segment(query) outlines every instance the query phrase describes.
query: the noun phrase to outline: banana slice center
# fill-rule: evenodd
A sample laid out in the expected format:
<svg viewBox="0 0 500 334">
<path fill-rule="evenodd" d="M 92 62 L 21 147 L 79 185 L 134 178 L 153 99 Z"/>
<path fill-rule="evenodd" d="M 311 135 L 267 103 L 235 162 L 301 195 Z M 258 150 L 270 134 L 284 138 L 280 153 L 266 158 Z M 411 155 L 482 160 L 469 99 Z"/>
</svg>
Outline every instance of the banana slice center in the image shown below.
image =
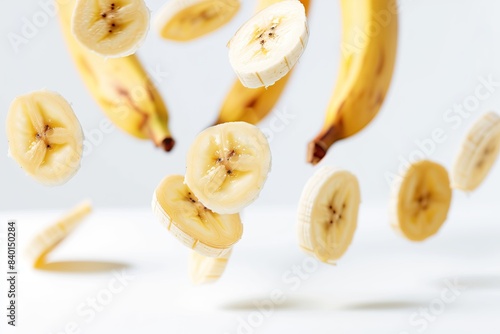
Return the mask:
<svg viewBox="0 0 500 334">
<path fill-rule="evenodd" d="M 483 151 L 481 157 L 476 164 L 477 169 L 478 168 L 482 168 L 486 161 L 490 159 L 491 155 L 495 152 L 496 152 L 497 146 L 496 147 L 496 142 L 492 140 Z"/>
<path fill-rule="evenodd" d="M 268 27 L 263 29 L 258 27 L 255 31 L 254 35 L 256 35 L 254 39 L 259 41 L 260 49 L 255 53 L 254 57 L 259 54 L 267 54 L 268 52 L 267 44 L 271 41 L 275 40 L 278 36 L 277 28 L 281 20 L 278 18 L 273 19 Z M 248 42 L 248 46 L 252 45 L 253 41 Z"/>
<path fill-rule="evenodd" d="M 416 200 L 418 204 L 419 208 L 417 211 L 417 215 L 420 210 L 424 210 L 424 211 L 428 209 L 431 201 L 431 194 L 430 192 L 426 192 L 424 191 L 417 196 Z"/>
<path fill-rule="evenodd" d="M 111 3 L 107 9 L 101 12 L 101 18 L 104 19 L 108 28 L 108 33 L 112 33 L 118 30 L 119 28 L 118 22 L 116 18 L 118 14 L 119 8 L 116 3 Z"/>
</svg>

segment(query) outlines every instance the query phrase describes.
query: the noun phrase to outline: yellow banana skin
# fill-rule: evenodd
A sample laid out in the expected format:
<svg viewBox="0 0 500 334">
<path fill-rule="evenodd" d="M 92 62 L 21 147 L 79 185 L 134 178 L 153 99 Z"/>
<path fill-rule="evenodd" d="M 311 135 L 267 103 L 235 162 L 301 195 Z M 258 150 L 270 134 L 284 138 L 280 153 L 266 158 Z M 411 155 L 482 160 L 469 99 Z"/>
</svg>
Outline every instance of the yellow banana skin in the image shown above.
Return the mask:
<svg viewBox="0 0 500 334">
<path fill-rule="evenodd" d="M 90 90 L 91 94 L 103 111 L 118 128 L 139 139 L 151 139 L 157 147 L 161 147 L 164 151 L 170 151 L 175 143 L 168 128 L 168 114 L 167 109 L 159 93 L 152 83 L 137 57 L 134 55 L 121 58 L 104 58 L 86 49 L 73 37 L 71 29 L 71 19 L 76 0 L 62 1 L 57 1 L 63 34 L 71 54 L 86 86 Z"/>
<path fill-rule="evenodd" d="M 307 160 L 314 165 L 320 162 L 334 143 L 357 133 L 370 123 L 379 111 L 385 98 L 391 82 L 396 58 L 398 31 L 398 16 L 396 0 L 341 0 L 343 22 L 342 45 L 342 58 L 337 83 L 330 101 L 324 125 L 321 131 L 308 146 Z"/>
<path fill-rule="evenodd" d="M 220 110 L 218 118 L 215 124 L 219 124 L 229 122 L 244 121 L 255 125 L 265 118 L 273 109 L 285 89 L 292 72 L 289 72 L 286 76 L 268 88 L 262 87 L 255 89 L 247 88 L 242 85 L 239 80 L 236 80 L 228 94 Z M 257 8 L 257 12 L 269 6 L 283 0 L 259 0 Z M 310 0 L 301 0 L 307 12 L 310 6 Z"/>
</svg>

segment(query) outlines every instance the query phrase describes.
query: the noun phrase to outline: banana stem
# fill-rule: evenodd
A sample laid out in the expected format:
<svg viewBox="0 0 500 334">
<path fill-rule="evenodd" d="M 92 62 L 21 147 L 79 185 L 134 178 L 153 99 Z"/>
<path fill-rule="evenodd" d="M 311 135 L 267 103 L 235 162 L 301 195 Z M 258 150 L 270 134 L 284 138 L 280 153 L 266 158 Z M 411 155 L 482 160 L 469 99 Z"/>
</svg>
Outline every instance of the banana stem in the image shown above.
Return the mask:
<svg viewBox="0 0 500 334">
<path fill-rule="evenodd" d="M 325 156 L 329 148 L 337 141 L 341 138 L 335 126 L 332 126 L 328 128 L 321 131 L 319 135 L 310 142 L 308 146 L 307 161 L 313 165 L 317 165 Z"/>
<path fill-rule="evenodd" d="M 161 148 L 167 152 L 171 151 L 175 145 L 175 141 L 170 134 L 166 129 L 164 125 L 161 124 L 161 120 L 156 117 L 150 116 L 144 125 L 144 129 L 156 146 Z"/>
</svg>

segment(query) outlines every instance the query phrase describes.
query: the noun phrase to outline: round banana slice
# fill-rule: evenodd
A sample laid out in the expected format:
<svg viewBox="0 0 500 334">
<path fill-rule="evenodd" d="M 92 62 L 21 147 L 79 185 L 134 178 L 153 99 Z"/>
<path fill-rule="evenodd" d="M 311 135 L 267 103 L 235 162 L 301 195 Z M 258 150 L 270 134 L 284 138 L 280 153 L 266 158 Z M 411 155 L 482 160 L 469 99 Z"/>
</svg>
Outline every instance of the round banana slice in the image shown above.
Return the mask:
<svg viewBox="0 0 500 334">
<path fill-rule="evenodd" d="M 241 237 L 243 229 L 239 214 L 227 215 L 220 215 L 211 211 L 202 204 L 188 187 L 184 183 L 184 178 L 179 175 L 173 175 L 165 177 L 155 190 L 152 204 L 152 208 L 154 213 L 159 220 L 181 243 L 204 256 L 213 257 L 219 257 L 224 256 Z"/>
<path fill-rule="evenodd" d="M 77 0 L 72 20 L 72 31 L 77 40 L 88 49 L 106 57 L 122 57 L 130 55 L 136 52 L 146 38 L 149 29 L 150 13 L 144 1 L 145 0 Z"/>
<path fill-rule="evenodd" d="M 301 2 L 297 0 L 288 0 L 279 2 L 267 7 L 258 13 L 243 25 L 229 42 L 229 58 L 231 65 L 244 86 L 250 88 L 267 87 L 272 85 L 287 74 L 294 66 L 301 56 L 307 44 L 309 35 L 305 9 Z"/>
<path fill-rule="evenodd" d="M 351 243 L 357 226 L 357 221 L 360 202 L 360 190 L 357 178 L 351 172 L 326 166 L 320 169 L 309 179 L 302 193 L 299 205 L 298 216 L 298 229 L 299 245 L 304 251 L 313 255 L 319 260 L 329 264 L 333 264 L 342 257 Z"/>
<path fill-rule="evenodd" d="M 225 25 L 236 15 L 240 8 L 240 0 L 169 0 L 160 11 L 155 18 L 154 23 L 156 29 L 162 38 L 177 41 L 189 41 L 210 33 Z"/>
<path fill-rule="evenodd" d="M 74 208 L 56 222 L 47 227 L 38 233 L 29 243 L 26 248 L 25 255 L 28 260 L 34 267 L 38 267 L 44 263 L 46 256 L 58 246 L 83 220 L 92 210 L 91 202 L 83 202 L 83 203 Z"/>
<path fill-rule="evenodd" d="M 224 255 L 220 257 L 207 257 L 196 252 L 195 251 L 191 252 L 189 263 L 189 272 L 192 283 L 197 285 L 215 282 L 221 277 L 225 270 L 230 256 L 231 256 L 231 250 Z"/>
<path fill-rule="evenodd" d="M 413 241 L 422 241 L 435 234 L 440 228 L 445 221 L 450 207 L 452 195 L 448 173 L 444 167 L 436 163 L 430 161 L 424 160 L 411 165 L 401 180 L 394 185 L 394 190 L 391 201 L 391 224 L 397 231 L 401 232 L 403 236 Z"/>
<path fill-rule="evenodd" d="M 269 145 L 266 137 L 256 126 L 243 122 L 230 122 L 211 127 L 205 130 L 198 135 L 188 152 L 185 182 L 201 202 L 208 208 L 215 212 L 222 214 L 229 214 L 238 213 L 256 199 L 264 185 L 271 167 L 271 154 Z"/>
<path fill-rule="evenodd" d="M 29 175 L 39 182 L 46 185 L 59 185 L 68 181 L 79 170 L 83 149 L 83 134 L 81 126 L 69 103 L 60 94 L 43 90 L 17 97 L 10 106 L 6 122 L 6 130 L 9 143 L 9 153 L 25 171 Z"/>
<path fill-rule="evenodd" d="M 461 146 L 460 151 L 454 163 L 451 174 L 452 186 L 454 188 L 466 191 L 473 191 L 482 183 L 490 171 L 498 156 L 500 149 L 500 116 L 493 112 L 488 112 L 481 117 L 471 128 Z"/>
</svg>

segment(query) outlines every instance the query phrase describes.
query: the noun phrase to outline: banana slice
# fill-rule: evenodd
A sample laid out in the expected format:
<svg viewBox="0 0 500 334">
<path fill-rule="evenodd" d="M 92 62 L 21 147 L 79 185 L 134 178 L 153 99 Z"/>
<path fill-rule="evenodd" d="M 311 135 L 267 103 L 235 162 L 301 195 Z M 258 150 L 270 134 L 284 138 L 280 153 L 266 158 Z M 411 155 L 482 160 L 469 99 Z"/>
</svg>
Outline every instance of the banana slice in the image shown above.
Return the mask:
<svg viewBox="0 0 500 334">
<path fill-rule="evenodd" d="M 205 256 L 212 257 L 219 257 L 224 256 L 241 237 L 243 229 L 239 214 L 227 215 L 220 215 L 209 210 L 200 202 L 189 188 L 184 183 L 184 177 L 177 175 L 166 176 L 157 187 L 153 198 L 152 207 L 154 213 L 161 223 L 183 244 L 188 247 Z"/>
<path fill-rule="evenodd" d="M 445 221 L 450 207 L 452 195 L 448 173 L 444 167 L 436 163 L 430 161 L 424 160 L 411 165 L 402 179 L 395 184 L 391 202 L 391 224 L 397 231 L 401 232 L 403 236 L 413 241 L 422 241 L 436 233 Z"/>
<path fill-rule="evenodd" d="M 258 196 L 267 178 L 271 165 L 271 154 L 269 145 L 265 136 L 256 126 L 243 122 L 230 122 L 208 128 L 198 135 L 188 152 L 185 182 L 201 202 L 208 208 L 220 214 L 232 214 L 237 213 L 254 201 Z"/>
<path fill-rule="evenodd" d="M 46 185 L 59 185 L 68 181 L 79 170 L 83 149 L 83 134 L 81 126 L 69 103 L 60 94 L 43 90 L 17 97 L 10 106 L 6 122 L 6 130 L 9 143 L 9 153 L 25 171 L 29 175 L 39 182 Z"/>
<path fill-rule="evenodd" d="M 307 44 L 309 35 L 305 9 L 301 2 L 297 0 L 285 0 L 267 7 L 258 13 L 243 25 L 229 42 L 229 58 L 231 65 L 244 86 L 250 88 L 267 87 L 272 85 L 287 74 L 299 60 Z"/>
<path fill-rule="evenodd" d="M 240 8 L 240 0 L 169 0 L 160 11 L 154 20 L 154 24 L 156 29 L 162 38 L 177 41 L 189 41 L 210 33 L 225 25 L 236 15 Z"/>
<path fill-rule="evenodd" d="M 220 257 L 207 257 L 200 254 L 194 251 L 191 253 L 189 263 L 189 272 L 192 282 L 197 285 L 215 282 L 221 277 L 225 270 L 230 256 L 232 251 L 230 250 L 224 255 Z"/>
<path fill-rule="evenodd" d="M 351 243 L 357 226 L 357 221 L 360 202 L 360 190 L 358 180 L 354 175 L 347 171 L 330 167 L 324 166 L 311 177 L 304 188 L 300 201 L 298 213 L 298 229 L 299 245 L 304 251 L 313 255 L 322 262 L 333 264 L 342 257 Z"/>
<path fill-rule="evenodd" d="M 466 138 L 454 163 L 451 174 L 452 186 L 454 188 L 466 191 L 473 191 L 482 183 L 490 171 L 498 156 L 500 148 L 500 116 L 493 112 L 488 112 L 481 117 L 472 127 L 468 133 Z"/>
<path fill-rule="evenodd" d="M 122 57 L 130 55 L 136 52 L 146 38 L 149 29 L 150 13 L 144 1 L 145 0 L 77 0 L 72 20 L 72 30 L 74 35 L 79 42 L 87 48 L 105 57 Z"/>
<path fill-rule="evenodd" d="M 55 223 L 47 227 L 37 234 L 29 243 L 26 249 L 25 254 L 26 258 L 32 263 L 34 267 L 38 267 L 44 263 L 46 256 L 58 246 L 83 220 L 92 210 L 90 202 L 84 202 L 73 209 Z"/>
</svg>

